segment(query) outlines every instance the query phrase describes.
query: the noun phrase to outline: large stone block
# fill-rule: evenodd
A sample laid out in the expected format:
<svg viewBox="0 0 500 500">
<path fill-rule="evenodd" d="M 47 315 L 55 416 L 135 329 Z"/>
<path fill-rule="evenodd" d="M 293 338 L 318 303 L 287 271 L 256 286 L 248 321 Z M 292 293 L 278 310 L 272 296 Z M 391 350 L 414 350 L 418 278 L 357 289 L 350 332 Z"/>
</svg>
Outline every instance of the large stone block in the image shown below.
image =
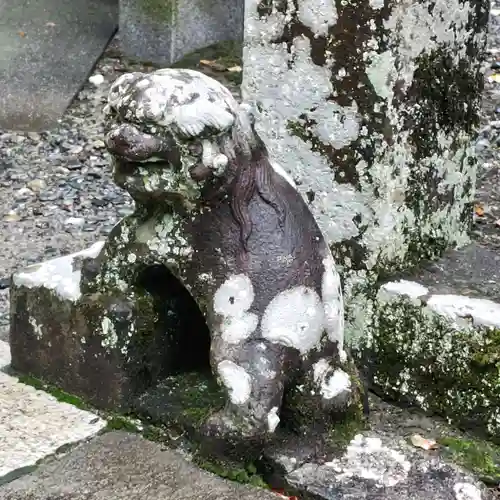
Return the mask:
<svg viewBox="0 0 500 500">
<path fill-rule="evenodd" d="M 10 341 L 13 370 L 30 375 L 82 398 L 101 408 L 127 410 L 135 397 L 162 376 L 170 374 L 179 367 L 179 350 L 185 349 L 185 342 L 170 333 L 193 328 L 192 315 L 186 314 L 184 322 L 170 313 L 179 296 L 173 287 L 171 298 L 158 307 L 155 301 L 155 291 L 150 288 L 133 302 L 119 295 L 81 294 L 81 267 L 84 258 L 96 258 L 103 245 L 100 241 L 87 250 L 28 267 L 13 276 L 11 288 L 11 316 Z M 182 358 L 187 364 L 197 362 L 197 353 Z M 208 347 L 203 352 L 203 344 L 199 344 L 208 366 Z"/>
<path fill-rule="evenodd" d="M 120 0 L 120 13 L 119 18 L 121 47 L 125 55 L 160 64 L 170 65 L 189 53 L 204 47 L 223 41 L 240 41 L 243 36 L 243 22 L 244 0 Z"/>
<path fill-rule="evenodd" d="M 439 256 L 447 246 L 466 242 L 472 215 L 471 206 L 476 174 L 471 138 L 477 123 L 483 82 L 480 62 L 484 51 L 489 2 L 484 0 L 443 2 L 439 0 L 387 2 L 353 0 L 339 4 L 315 1 L 246 0 L 243 99 L 255 103 L 256 127 L 274 159 L 293 177 L 331 245 L 337 262 L 344 266 L 347 280 L 363 273 L 379 274 L 407 268 L 429 257 Z"/>
<path fill-rule="evenodd" d="M 467 244 L 472 217 L 472 205 L 476 175 L 473 139 L 479 115 L 483 77 L 481 62 L 484 53 L 489 3 L 484 0 L 470 2 L 431 0 L 325 2 L 315 1 L 246 0 L 243 97 L 254 104 L 257 129 L 274 159 L 295 181 L 327 238 L 337 263 L 342 267 L 346 306 L 346 342 L 357 351 L 377 334 L 371 327 L 374 311 L 369 306 L 377 295 L 380 283 L 429 259 L 439 258 L 447 248 Z M 400 322 L 398 334 L 411 336 L 408 325 Z M 386 384 L 397 384 L 390 376 Z M 395 346 L 396 337 L 389 340 Z"/>
<path fill-rule="evenodd" d="M 366 358 L 363 363 L 370 366 L 374 386 L 378 391 L 406 403 L 414 404 L 425 410 L 443 415 L 457 425 L 480 431 L 500 440 L 500 286 L 500 255 L 494 250 L 475 243 L 462 249 L 448 252 L 437 263 L 431 263 L 419 272 L 405 275 L 403 279 L 383 283 L 375 296 L 369 298 L 360 296 L 350 304 L 350 315 L 362 335 L 351 340 Z"/>
</svg>

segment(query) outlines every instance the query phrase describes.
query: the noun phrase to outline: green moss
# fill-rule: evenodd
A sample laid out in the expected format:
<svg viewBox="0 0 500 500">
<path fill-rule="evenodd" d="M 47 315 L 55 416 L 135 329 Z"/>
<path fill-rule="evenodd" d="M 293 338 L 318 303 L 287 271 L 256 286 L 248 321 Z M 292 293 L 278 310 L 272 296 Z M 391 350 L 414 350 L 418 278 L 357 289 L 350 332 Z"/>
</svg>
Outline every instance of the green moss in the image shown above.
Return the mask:
<svg viewBox="0 0 500 500">
<path fill-rule="evenodd" d="M 500 384 L 500 332 L 494 329 L 464 326 L 459 329 L 443 317 L 433 312 L 423 304 L 414 303 L 408 299 L 399 298 L 387 301 L 383 299 L 375 301 L 375 309 L 367 338 L 373 337 L 372 345 L 360 349 L 367 355 L 366 363 L 371 367 L 375 387 L 381 392 L 395 399 L 416 404 L 426 411 L 444 416 L 459 426 L 495 436 L 500 432 L 497 410 L 500 406 L 500 396 L 497 391 Z"/>
<path fill-rule="evenodd" d="M 437 440 L 444 447 L 443 454 L 448 457 L 454 462 L 460 465 L 478 475 L 480 479 L 488 483 L 496 484 L 500 483 L 500 447 L 491 444 L 485 441 L 463 439 L 455 437 L 443 437 Z"/>
<path fill-rule="evenodd" d="M 220 477 L 243 484 L 250 484 L 256 487 L 267 489 L 270 487 L 269 486 L 258 472 L 256 467 L 253 463 L 243 464 L 241 465 L 228 462 L 218 461 L 209 461 L 205 459 L 195 459 L 195 463 L 200 467 Z"/>
<path fill-rule="evenodd" d="M 177 12 L 177 0 L 138 0 L 139 8 L 152 20 L 157 23 L 173 23 Z"/>
<path fill-rule="evenodd" d="M 357 434 L 359 434 L 366 430 L 368 426 L 368 421 L 363 417 L 356 415 L 354 418 L 348 419 L 343 422 L 338 423 L 335 427 L 332 428 L 328 434 L 327 439 L 328 444 L 336 449 L 345 449 Z"/>
<path fill-rule="evenodd" d="M 116 415 L 108 417 L 106 429 L 109 430 L 120 430 L 129 432 L 134 433 L 140 433 L 140 430 L 136 424 L 130 419 L 124 416 Z"/>
<path fill-rule="evenodd" d="M 224 403 L 224 395 L 213 378 L 200 377 L 199 373 L 188 373 L 171 379 L 172 385 L 172 391 L 176 394 L 180 411 L 179 419 L 189 422 L 197 429 L 207 419 L 210 414 L 220 409 Z"/>
<path fill-rule="evenodd" d="M 42 390 L 50 394 L 54 397 L 60 402 L 67 403 L 72 405 L 83 410 L 89 410 L 90 406 L 78 397 L 65 392 L 55 387 L 45 383 L 39 379 L 32 377 L 28 375 L 22 375 L 18 377 L 20 382 L 33 387 L 38 390 Z"/>
</svg>

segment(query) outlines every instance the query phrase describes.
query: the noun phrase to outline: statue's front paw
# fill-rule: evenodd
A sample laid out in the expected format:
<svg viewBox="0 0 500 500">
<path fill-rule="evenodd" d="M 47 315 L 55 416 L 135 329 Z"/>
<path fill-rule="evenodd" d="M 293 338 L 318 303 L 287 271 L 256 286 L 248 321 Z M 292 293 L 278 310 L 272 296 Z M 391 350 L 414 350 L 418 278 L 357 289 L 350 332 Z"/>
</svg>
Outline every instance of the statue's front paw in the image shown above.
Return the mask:
<svg viewBox="0 0 500 500">
<path fill-rule="evenodd" d="M 248 419 L 241 417 L 235 415 L 226 410 L 222 410 L 211 415 L 205 422 L 202 429 L 205 434 L 214 437 L 226 440 L 231 439 L 250 439 L 259 437 L 263 434 L 259 429 L 259 428 L 251 424 Z"/>
</svg>

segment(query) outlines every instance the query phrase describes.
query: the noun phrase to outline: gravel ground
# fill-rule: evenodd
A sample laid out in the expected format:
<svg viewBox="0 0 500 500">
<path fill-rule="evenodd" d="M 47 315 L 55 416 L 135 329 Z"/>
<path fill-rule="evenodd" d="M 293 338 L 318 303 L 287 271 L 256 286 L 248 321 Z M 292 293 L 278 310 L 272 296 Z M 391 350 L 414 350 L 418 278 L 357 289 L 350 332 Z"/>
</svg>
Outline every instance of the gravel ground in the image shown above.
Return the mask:
<svg viewBox="0 0 500 500">
<path fill-rule="evenodd" d="M 129 196 L 112 183 L 108 155 L 104 148 L 102 111 L 110 85 L 124 71 L 150 71 L 154 69 L 151 65 L 142 65 L 120 58 L 116 39 L 110 46 L 94 70 L 94 75 L 102 75 L 105 81 L 98 85 L 87 82 L 57 127 L 50 132 L 28 133 L 0 132 L 0 233 L 2 237 L 2 250 L 0 260 L 0 338 L 5 338 L 8 324 L 8 281 L 12 272 L 33 263 L 81 249 L 104 237 L 120 219 L 132 211 L 133 203 Z M 500 83 L 490 82 L 490 76 L 500 69 L 500 4 L 493 4 L 485 89 L 481 132 L 477 144 L 480 161 L 480 182 L 478 186 L 478 201 L 484 209 L 484 215 L 477 217 L 474 229 L 477 237 L 500 246 Z M 238 96 L 239 88 L 224 73 L 201 67 L 197 64 L 203 53 L 183 65 L 202 70 L 219 79 Z"/>
<path fill-rule="evenodd" d="M 59 126 L 50 132 L 34 133 L 0 132 L 0 233 L 2 237 L 2 247 L 0 255 L 0 339 L 7 340 L 8 322 L 8 286 L 11 273 L 30 264 L 79 250 L 105 237 L 118 221 L 133 210 L 133 202 L 128 194 L 114 185 L 111 178 L 110 160 L 103 141 L 103 109 L 111 83 L 125 71 L 149 71 L 156 69 L 150 65 L 139 64 L 122 58 L 117 49 L 119 40 L 115 39 L 96 66 L 93 75 L 102 75 L 104 81 L 98 85 L 93 84 L 91 77 L 61 120 Z M 185 64 L 219 79 L 239 97 L 239 87 L 222 72 L 199 66 L 199 59 L 215 57 L 213 53 L 205 52 L 186 60 Z"/>
</svg>

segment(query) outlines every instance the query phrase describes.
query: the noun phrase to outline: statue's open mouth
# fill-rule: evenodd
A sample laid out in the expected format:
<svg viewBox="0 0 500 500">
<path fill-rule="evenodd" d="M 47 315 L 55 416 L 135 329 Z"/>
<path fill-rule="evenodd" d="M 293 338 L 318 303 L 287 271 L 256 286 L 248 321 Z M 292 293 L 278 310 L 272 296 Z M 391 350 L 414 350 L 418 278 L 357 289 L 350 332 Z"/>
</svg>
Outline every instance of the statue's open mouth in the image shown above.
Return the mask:
<svg viewBox="0 0 500 500">
<path fill-rule="evenodd" d="M 106 137 L 106 145 L 110 153 L 115 157 L 120 159 L 120 163 L 126 165 L 125 168 L 129 168 L 159 163 L 169 163 L 174 166 L 180 162 L 180 154 L 173 137 L 165 137 L 155 136 L 142 131 L 134 125 L 125 123 L 120 125 L 109 132 Z"/>
</svg>

